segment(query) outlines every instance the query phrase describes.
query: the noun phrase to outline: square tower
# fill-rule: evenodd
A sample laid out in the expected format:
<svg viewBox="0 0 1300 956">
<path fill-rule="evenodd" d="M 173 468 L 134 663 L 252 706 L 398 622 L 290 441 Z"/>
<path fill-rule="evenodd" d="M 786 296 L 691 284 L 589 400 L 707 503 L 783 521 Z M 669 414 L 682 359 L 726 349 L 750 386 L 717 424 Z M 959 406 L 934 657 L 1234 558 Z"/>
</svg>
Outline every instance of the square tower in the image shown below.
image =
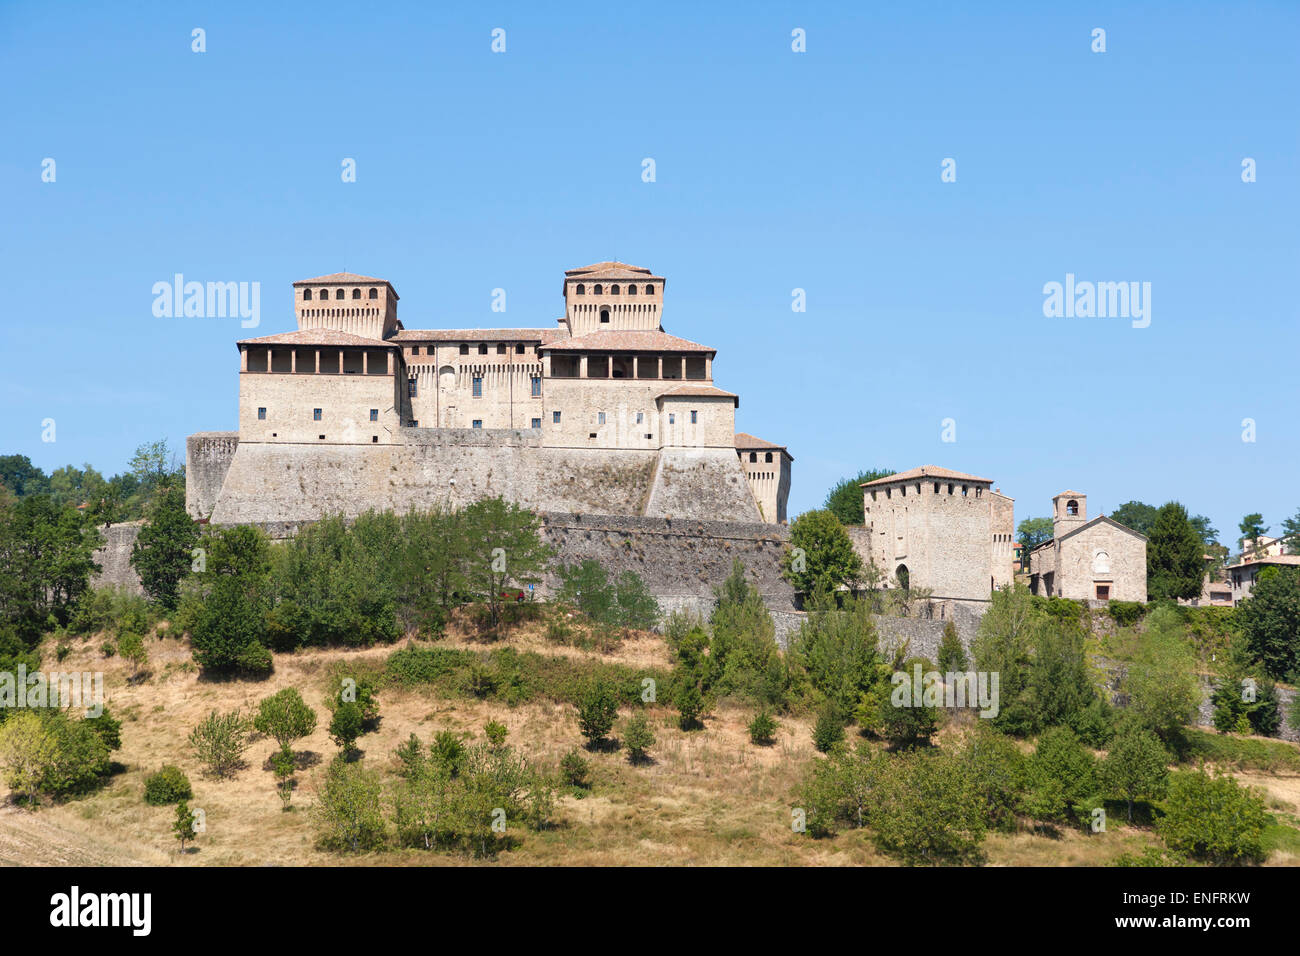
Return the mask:
<svg viewBox="0 0 1300 956">
<path fill-rule="evenodd" d="M 397 330 L 397 293 L 387 280 L 349 273 L 337 273 L 293 282 L 294 306 L 299 330 L 328 329 L 377 340 L 386 339 Z"/>
<path fill-rule="evenodd" d="M 1068 490 L 1053 497 L 1054 510 L 1053 515 L 1054 538 L 1058 540 L 1070 531 L 1087 523 L 1086 495 L 1076 491 Z"/>
<path fill-rule="evenodd" d="M 575 337 L 598 331 L 637 330 L 661 331 L 664 278 L 650 274 L 650 270 L 620 262 L 607 261 L 566 271 L 563 289 L 566 309 L 565 319 L 571 335 Z"/>
</svg>

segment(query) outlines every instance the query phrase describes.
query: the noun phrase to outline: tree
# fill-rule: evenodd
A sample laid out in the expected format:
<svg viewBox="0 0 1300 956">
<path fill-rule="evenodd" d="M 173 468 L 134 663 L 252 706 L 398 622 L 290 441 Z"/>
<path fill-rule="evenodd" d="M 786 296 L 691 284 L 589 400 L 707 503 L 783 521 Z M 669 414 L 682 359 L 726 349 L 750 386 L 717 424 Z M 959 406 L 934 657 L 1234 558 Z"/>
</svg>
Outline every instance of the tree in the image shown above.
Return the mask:
<svg viewBox="0 0 1300 956">
<path fill-rule="evenodd" d="M 270 605 L 270 547 L 264 532 L 254 526 L 222 527 L 204 539 L 206 570 L 197 576 L 200 590 L 196 597 L 198 604 L 190 624 L 190 635 L 196 662 L 206 670 L 223 673 L 240 670 L 242 653 L 253 644 L 259 644 L 266 634 L 267 615 Z"/>
<path fill-rule="evenodd" d="M 1054 525 L 1051 518 L 1041 517 L 1024 519 L 1017 525 L 1017 535 L 1021 544 L 1026 562 L 1028 553 L 1052 538 L 1054 534 Z"/>
<path fill-rule="evenodd" d="M 190 518 L 185 506 L 185 492 L 183 486 L 174 483 L 164 488 L 150 509 L 148 522 L 139 530 L 131 555 L 131 564 L 139 574 L 144 590 L 166 610 L 175 610 L 178 601 L 180 581 L 190 572 L 194 550 L 200 538 L 200 526 Z"/>
<path fill-rule="evenodd" d="M 1161 507 L 1148 535 L 1147 556 L 1148 574 L 1147 589 L 1150 600 L 1194 599 L 1201 594 L 1205 574 L 1204 543 L 1188 518 L 1186 509 L 1179 502 L 1170 502 Z"/>
<path fill-rule="evenodd" d="M 1260 663 L 1268 676 L 1276 680 L 1289 680 L 1300 675 L 1300 569 L 1278 568 L 1271 573 L 1261 574 L 1252 587 L 1251 596 L 1236 609 L 1237 621 L 1245 638 L 1247 649 L 1252 658 Z"/>
<path fill-rule="evenodd" d="M 860 473 L 855 477 L 842 479 L 828 492 L 823 507 L 834 515 L 841 524 L 849 526 L 862 526 L 865 520 L 862 484 L 892 475 L 895 471 L 883 469 L 868 469 Z"/>
<path fill-rule="evenodd" d="M 145 779 L 144 800 L 149 805 L 167 805 L 192 798 L 192 790 L 190 781 L 180 768 L 174 765 L 165 765 Z"/>
<path fill-rule="evenodd" d="M 271 767 L 277 782 L 277 792 L 282 801 L 282 809 L 287 811 L 290 805 L 294 784 L 293 776 L 296 766 L 294 756 L 291 750 L 286 746 L 277 751 L 271 758 Z"/>
<path fill-rule="evenodd" d="M 945 674 L 961 672 L 965 671 L 967 667 L 967 657 L 956 628 L 954 621 L 948 620 L 944 625 L 942 637 L 937 657 L 938 670 Z"/>
<path fill-rule="evenodd" d="M 841 609 L 829 600 L 817 600 L 792 641 L 793 658 L 816 692 L 842 717 L 849 715 L 863 695 L 879 682 L 887 679 L 897 662 L 883 660 L 877 650 L 877 636 L 868 601 L 852 598 Z"/>
<path fill-rule="evenodd" d="M 186 800 L 182 800 L 178 803 L 176 816 L 171 829 L 180 843 L 180 851 L 184 853 L 185 843 L 194 839 L 196 833 L 195 828 L 196 816 L 190 809 Z"/>
<path fill-rule="evenodd" d="M 646 760 L 649 749 L 655 745 L 655 736 L 644 714 L 640 712 L 627 719 L 622 731 L 622 739 L 629 753 L 629 759 L 634 764 L 638 764 Z"/>
<path fill-rule="evenodd" d="M 1128 696 L 1127 716 L 1141 727 L 1152 732 L 1167 746 L 1176 751 L 1183 745 L 1183 728 L 1193 721 L 1202 698 L 1202 691 L 1194 653 L 1185 641 L 1176 610 L 1170 607 L 1158 607 L 1148 615 L 1146 631 L 1137 642 L 1133 658 L 1121 680 L 1121 688 Z"/>
<path fill-rule="evenodd" d="M 214 709 L 191 732 L 188 738 L 197 760 L 206 766 L 211 775 L 217 777 L 230 777 L 242 764 L 242 756 L 247 746 L 250 723 L 238 709 L 224 714 Z"/>
<path fill-rule="evenodd" d="M 1253 551 L 1258 549 L 1258 539 L 1264 536 L 1268 529 L 1264 524 L 1262 514 L 1258 513 L 1245 515 L 1239 524 L 1239 528 L 1242 538 L 1243 550 Z"/>
<path fill-rule="evenodd" d="M 834 707 L 827 705 L 822 708 L 815 723 L 813 730 L 813 741 L 817 750 L 823 753 L 829 753 L 834 746 L 844 740 L 844 720 Z"/>
<path fill-rule="evenodd" d="M 1282 523 L 1282 535 L 1285 553 L 1289 555 L 1300 555 L 1300 509 L 1294 516 L 1284 519 Z"/>
<path fill-rule="evenodd" d="M 1042 820 L 1077 820 L 1086 800 L 1095 794 L 1097 786 L 1095 761 L 1074 732 L 1064 726 L 1047 729 L 1040 737 L 1035 751 L 1027 763 L 1028 791 L 1025 805 L 1032 816 Z"/>
<path fill-rule="evenodd" d="M 357 852 L 381 847 L 387 838 L 381 809 L 382 785 L 378 775 L 362 766 L 361 762 L 350 763 L 342 759 L 334 759 L 327 767 L 314 811 L 321 842 L 327 847 Z"/>
<path fill-rule="evenodd" d="M 590 747 L 597 748 L 603 745 L 612 728 L 617 715 L 618 701 L 611 687 L 604 682 L 597 679 L 588 684 L 582 693 L 578 706 L 578 719 L 582 735 L 587 738 Z"/>
<path fill-rule="evenodd" d="M 8 718 L 0 727 L 0 764 L 5 772 L 6 784 L 15 792 L 24 795 L 28 806 L 34 808 L 39 790 L 56 755 L 57 742 L 44 721 L 34 711 L 22 710 Z"/>
<path fill-rule="evenodd" d="M 49 479 L 43 471 L 32 464 L 28 456 L 14 455 L 0 456 L 0 483 L 19 498 L 35 494 L 44 494 L 50 491 Z"/>
<path fill-rule="evenodd" d="M 1155 799 L 1163 796 L 1167 782 L 1169 754 L 1157 737 L 1135 725 L 1130 725 L 1115 736 L 1110 745 L 1109 752 L 1100 765 L 1100 776 L 1104 787 L 1111 793 L 1120 795 L 1126 800 L 1128 821 L 1132 824 L 1134 802 L 1139 799 Z"/>
<path fill-rule="evenodd" d="M 118 653 L 131 664 L 131 675 L 133 679 L 137 678 L 148 664 L 148 653 L 141 635 L 134 632 L 125 632 L 120 635 L 117 642 Z"/>
<path fill-rule="evenodd" d="M 488 608 L 491 625 L 495 628 L 500 622 L 504 593 L 508 584 L 518 587 L 539 583 L 551 551 L 540 538 L 540 520 L 534 513 L 498 497 L 479 500 L 464 509 L 462 516 L 466 537 L 469 543 L 464 579 L 466 587 L 476 600 Z"/>
<path fill-rule="evenodd" d="M 1152 505 L 1137 501 L 1130 501 L 1121 505 L 1112 512 L 1110 516 L 1116 522 L 1144 535 L 1148 535 L 1156 520 L 1158 509 Z"/>
<path fill-rule="evenodd" d="M 70 506 L 58 508 L 47 494 L 35 494 L 16 500 L 0 498 L 0 628 L 11 627 L 22 640 L 33 646 L 52 625 L 67 626 L 75 602 L 89 589 L 90 575 L 100 567 L 94 560 L 94 551 L 101 543 L 98 532 L 77 509 Z"/>
<path fill-rule="evenodd" d="M 773 742 L 777 728 L 777 724 L 770 711 L 765 708 L 757 713 L 747 728 L 751 742 L 756 745 L 763 746 L 769 745 Z"/>
<path fill-rule="evenodd" d="M 356 702 L 346 701 L 340 703 L 335 709 L 328 728 L 331 739 L 340 747 L 344 755 L 352 755 L 355 751 L 355 744 L 363 732 L 363 718 L 361 709 Z"/>
<path fill-rule="evenodd" d="M 253 721 L 253 726 L 257 731 L 275 739 L 282 749 L 288 749 L 293 742 L 309 735 L 314 731 L 317 721 L 316 713 L 304 700 L 295 688 L 285 688 L 259 702 L 259 710 Z"/>
<path fill-rule="evenodd" d="M 938 752 L 918 751 L 889 758 L 889 771 L 881 777 L 871 818 L 880 847 L 910 863 L 933 864 L 947 860 L 962 861 L 972 858 L 982 845 L 986 830 L 981 796 L 962 761 L 954 755 Z"/>
<path fill-rule="evenodd" d="M 1253 789 L 1241 787 L 1233 777 L 1225 775 L 1210 776 L 1203 770 L 1175 773 L 1170 780 L 1168 797 L 1164 804 L 1165 814 L 1157 826 L 1166 843 L 1173 850 L 1217 864 L 1237 864 L 1263 861 L 1267 855 L 1263 845 L 1263 833 L 1271 820 L 1262 799 Z"/>
<path fill-rule="evenodd" d="M 730 575 L 714 592 L 715 605 L 710 617 L 711 634 L 708 674 L 700 673 L 702 687 L 719 697 L 735 696 L 750 701 L 780 706 L 785 704 L 786 686 L 772 618 L 757 587 L 749 581 L 743 563 L 735 557 Z"/>
<path fill-rule="evenodd" d="M 862 576 L 862 562 L 842 524 L 830 511 L 807 511 L 794 520 L 790 530 L 790 546 L 782 557 L 783 574 L 796 590 L 806 595 L 830 594 L 844 587 L 853 588 Z"/>
</svg>

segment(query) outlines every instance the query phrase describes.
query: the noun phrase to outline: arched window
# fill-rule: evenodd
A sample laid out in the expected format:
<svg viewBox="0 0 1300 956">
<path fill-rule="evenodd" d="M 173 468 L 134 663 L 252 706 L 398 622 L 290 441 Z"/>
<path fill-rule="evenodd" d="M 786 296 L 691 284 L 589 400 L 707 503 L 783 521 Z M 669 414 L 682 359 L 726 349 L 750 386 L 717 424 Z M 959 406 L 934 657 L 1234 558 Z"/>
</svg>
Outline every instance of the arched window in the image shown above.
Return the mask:
<svg viewBox="0 0 1300 956">
<path fill-rule="evenodd" d="M 336 300 L 343 300 L 345 297 L 345 290 L 341 289 L 336 290 L 335 297 Z"/>
<path fill-rule="evenodd" d="M 309 287 L 303 291 L 303 297 L 304 301 L 312 301 L 312 291 Z"/>
<path fill-rule="evenodd" d="M 645 295 L 653 295 L 654 293 L 652 285 L 645 285 Z"/>
<path fill-rule="evenodd" d="M 910 589 L 910 574 L 906 564 L 900 564 L 896 570 L 896 577 L 900 588 L 906 591 Z"/>
<path fill-rule="evenodd" d="M 1067 515 L 1073 516 L 1077 516 L 1079 509 L 1078 502 L 1072 499 L 1067 502 L 1066 509 Z"/>
<path fill-rule="evenodd" d="M 601 323 L 610 323 L 610 313 L 608 308 L 606 308 L 601 310 L 600 315 L 600 319 Z"/>
<path fill-rule="evenodd" d="M 356 300 L 361 298 L 361 294 L 360 289 L 354 288 L 352 292 L 351 298 Z"/>
<path fill-rule="evenodd" d="M 601 284 L 594 285 L 594 294 L 598 295 L 602 294 L 603 288 Z"/>
<path fill-rule="evenodd" d="M 377 288 L 369 288 L 368 299 L 374 300 L 378 298 L 378 292 Z"/>
<path fill-rule="evenodd" d="M 637 295 L 637 288 L 634 284 L 629 286 L 628 291 L 628 295 Z"/>
<path fill-rule="evenodd" d="M 620 290 L 619 286 L 616 284 L 611 287 L 611 294 L 615 295 L 619 294 Z"/>
<path fill-rule="evenodd" d="M 581 295 L 585 294 L 585 284 L 579 283 L 576 287 L 576 294 Z"/>
</svg>

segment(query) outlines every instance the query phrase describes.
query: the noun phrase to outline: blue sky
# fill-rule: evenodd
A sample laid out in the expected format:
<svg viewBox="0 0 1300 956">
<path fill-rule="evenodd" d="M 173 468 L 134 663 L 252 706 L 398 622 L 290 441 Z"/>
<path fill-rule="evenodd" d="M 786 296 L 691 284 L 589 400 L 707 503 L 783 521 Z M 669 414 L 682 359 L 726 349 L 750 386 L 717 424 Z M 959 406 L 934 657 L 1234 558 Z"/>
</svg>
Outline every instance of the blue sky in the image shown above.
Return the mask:
<svg viewBox="0 0 1300 956">
<path fill-rule="evenodd" d="M 236 338 L 292 329 L 291 281 L 343 269 L 392 280 L 407 328 L 555 325 L 563 269 L 614 257 L 666 275 L 665 329 L 718 348 L 717 384 L 742 395 L 736 428 L 788 445 L 795 458 L 791 513 L 819 506 L 830 484 L 862 467 L 938 464 L 990 477 L 1016 500 L 1017 519 L 1050 513 L 1050 495 L 1068 487 L 1088 492 L 1093 515 L 1128 500 L 1181 500 L 1233 539 L 1241 514 L 1260 510 L 1273 528 L 1300 507 L 1300 423 L 1296 416 L 1297 268 L 1300 258 L 1299 4 L 746 3 L 742 5 L 141 3 L 118 7 L 10 2 L 0 5 L 0 251 L 6 282 L 0 453 L 25 453 L 45 469 L 83 461 L 115 473 L 140 442 L 236 427 Z M 234 319 L 154 318 L 151 287 L 178 272 L 195 280 L 261 282 L 262 326 L 251 334 Z M 1043 286 L 1070 273 L 1082 280 L 1151 282 L 1151 326 L 1137 329 L 1125 318 L 1045 318 Z M 507 314 L 490 311 L 496 287 L 507 289 Z M 491 52 L 491 30 L 506 29 L 506 53 Z M 791 52 L 792 29 L 806 30 L 807 53 Z M 342 159 L 356 159 L 357 182 L 341 182 Z M 206 53 L 191 52 L 192 28 L 206 30 Z M 957 182 L 940 182 L 943 159 L 956 160 Z M 806 289 L 807 312 L 791 311 L 792 289 Z M 56 182 L 41 182 L 43 158 L 56 160 Z M 657 182 L 641 181 L 643 158 L 655 159 Z M 56 442 L 41 442 L 43 419 L 56 419 Z M 1256 160 L 1257 182 L 1241 182 L 1245 157 Z M 1242 442 L 1242 419 L 1256 420 L 1256 442 Z M 956 442 L 942 442 L 942 420 L 956 420 Z M 1106 53 L 1091 52 L 1096 27 L 1106 30 Z"/>
</svg>

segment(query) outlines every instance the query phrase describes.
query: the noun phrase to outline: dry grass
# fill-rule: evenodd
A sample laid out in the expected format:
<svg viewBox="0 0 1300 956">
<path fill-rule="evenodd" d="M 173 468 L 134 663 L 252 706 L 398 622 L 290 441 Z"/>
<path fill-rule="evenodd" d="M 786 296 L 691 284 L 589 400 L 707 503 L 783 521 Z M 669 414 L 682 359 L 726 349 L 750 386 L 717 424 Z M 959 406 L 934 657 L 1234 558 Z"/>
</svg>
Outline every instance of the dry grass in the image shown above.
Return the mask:
<svg viewBox="0 0 1300 956">
<path fill-rule="evenodd" d="M 185 741 L 189 731 L 209 710 L 253 709 L 260 699 L 283 687 L 297 687 L 318 712 L 320 726 L 294 749 L 328 761 L 338 751 L 326 733 L 325 680 L 339 662 L 378 664 L 393 647 L 276 654 L 274 675 L 263 682 L 200 682 L 185 643 L 149 638 L 152 675 L 144 683 L 129 683 L 124 663 L 100 656 L 98 638 L 76 643 L 60 669 L 104 670 L 109 708 L 122 722 L 122 748 L 115 756 L 125 767 L 100 792 L 32 812 L 9 806 L 0 809 L 0 864 L 161 865 L 457 865 L 469 862 L 460 856 L 396 850 L 343 859 L 315 848 L 310 810 L 321 768 L 300 772 L 293 812 L 283 812 L 267 762 L 276 744 L 260 738 L 248 749 L 245 767 L 228 780 L 203 777 Z M 623 752 L 587 753 L 594 785 L 583 799 L 565 794 L 558 799 L 555 829 L 526 834 L 519 848 L 501 855 L 494 865 L 889 865 L 862 831 L 818 841 L 791 832 L 791 797 L 809 762 L 815 758 L 809 720 L 782 718 L 774 745 L 756 748 L 748 739 L 749 710 L 724 706 L 708 719 L 703 730 L 682 732 L 667 707 L 648 711 L 657 739 L 650 764 L 631 766 Z M 543 766 L 554 768 L 563 754 L 582 743 L 573 707 L 543 700 L 512 707 L 489 701 L 436 697 L 426 688 L 386 688 L 379 693 L 383 718 L 379 730 L 361 739 L 367 765 L 391 774 L 394 750 L 412 731 L 425 740 L 446 728 L 481 739 L 483 725 L 492 718 L 508 726 L 510 742 Z M 1027 832 L 989 835 L 985 849 L 989 865 L 1098 865 L 1157 841 L 1146 831 L 1120 827 L 1096 837 L 1068 831 L 1055 838 Z M 180 856 L 170 830 L 175 809 L 143 804 L 143 778 L 166 762 L 182 766 L 195 786 L 191 806 L 205 810 L 207 827 L 195 850 Z M 635 634 L 604 653 L 548 643 L 539 622 L 518 626 L 504 642 L 517 649 L 574 659 L 598 659 L 639 667 L 668 667 L 670 655 L 661 637 Z M 1300 778 L 1239 773 L 1287 805 L 1300 806 Z M 446 646 L 483 649 L 485 644 L 458 630 L 441 642 Z"/>
</svg>

